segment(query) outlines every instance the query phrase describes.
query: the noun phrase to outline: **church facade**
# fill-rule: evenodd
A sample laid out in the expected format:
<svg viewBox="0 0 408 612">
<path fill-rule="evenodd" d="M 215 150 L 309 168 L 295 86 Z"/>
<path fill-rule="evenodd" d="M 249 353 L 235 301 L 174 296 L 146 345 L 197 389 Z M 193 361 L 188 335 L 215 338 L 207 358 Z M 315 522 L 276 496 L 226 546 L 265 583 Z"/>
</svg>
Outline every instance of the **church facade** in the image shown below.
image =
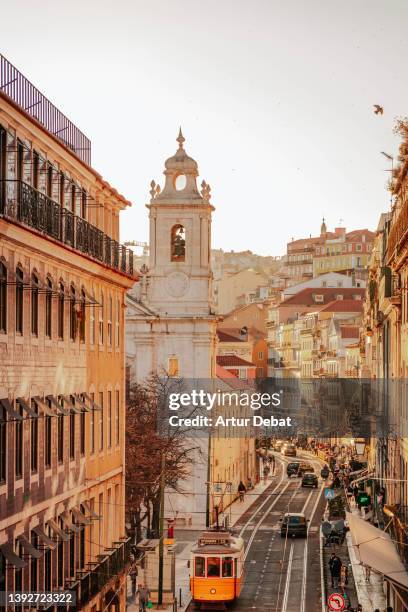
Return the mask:
<svg viewBox="0 0 408 612">
<path fill-rule="evenodd" d="M 211 219 L 214 208 L 210 202 L 210 186 L 202 180 L 200 192 L 197 185 L 198 169 L 197 162 L 188 156 L 184 148 L 184 139 L 181 130 L 177 139 L 178 147 L 175 155 L 166 160 L 164 173 L 165 179 L 163 189 L 152 180 L 150 193 L 151 198 L 148 204 L 150 226 L 149 237 L 149 265 L 142 268 L 140 281 L 127 296 L 126 335 L 127 383 L 141 383 L 152 373 L 185 379 L 213 379 L 216 374 L 216 335 L 217 317 L 214 313 L 211 301 L 212 272 L 211 267 Z M 207 464 L 204 454 L 195 451 L 195 467 L 190 479 L 182 484 L 186 495 L 181 496 L 168 494 L 166 504 L 173 515 L 195 523 L 202 523 L 205 519 Z"/>
</svg>

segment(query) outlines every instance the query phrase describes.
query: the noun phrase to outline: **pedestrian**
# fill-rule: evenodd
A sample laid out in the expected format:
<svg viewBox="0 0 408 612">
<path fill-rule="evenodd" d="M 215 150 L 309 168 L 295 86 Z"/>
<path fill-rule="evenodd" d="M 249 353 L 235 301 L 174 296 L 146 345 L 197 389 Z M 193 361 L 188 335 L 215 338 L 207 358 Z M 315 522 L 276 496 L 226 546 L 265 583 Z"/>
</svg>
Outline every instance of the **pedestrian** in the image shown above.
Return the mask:
<svg viewBox="0 0 408 612">
<path fill-rule="evenodd" d="M 150 598 L 150 590 L 144 585 L 140 585 L 138 592 L 139 592 L 139 608 L 140 612 L 144 612 L 145 611 Z"/>
<path fill-rule="evenodd" d="M 275 457 L 273 454 L 271 457 L 272 473 L 273 476 L 275 472 Z"/>
<path fill-rule="evenodd" d="M 348 578 L 348 569 L 347 565 L 342 565 L 341 570 L 341 586 L 347 586 L 349 581 Z"/>
<path fill-rule="evenodd" d="M 357 485 L 356 484 L 353 488 L 353 494 L 355 502 L 357 503 L 357 498 L 359 493 L 359 489 Z"/>
<path fill-rule="evenodd" d="M 238 486 L 238 490 L 240 502 L 243 504 L 246 491 L 246 488 L 244 484 L 241 480 Z"/>
<path fill-rule="evenodd" d="M 265 465 L 263 469 L 264 482 L 266 483 L 267 481 L 268 476 L 270 469 L 268 465 Z"/>
<path fill-rule="evenodd" d="M 329 561 L 329 567 L 331 576 L 331 580 L 332 588 L 339 588 L 339 581 L 341 574 L 342 563 L 339 557 L 333 552 Z"/>
<path fill-rule="evenodd" d="M 249 475 L 248 480 L 247 489 L 249 490 L 253 489 L 253 484 L 252 479 Z"/>
<path fill-rule="evenodd" d="M 134 565 L 135 559 L 134 555 L 131 555 L 130 558 L 132 564 L 130 572 L 131 586 L 132 595 L 132 599 L 136 599 L 137 585 L 137 581 L 138 571 L 136 565 Z"/>
</svg>

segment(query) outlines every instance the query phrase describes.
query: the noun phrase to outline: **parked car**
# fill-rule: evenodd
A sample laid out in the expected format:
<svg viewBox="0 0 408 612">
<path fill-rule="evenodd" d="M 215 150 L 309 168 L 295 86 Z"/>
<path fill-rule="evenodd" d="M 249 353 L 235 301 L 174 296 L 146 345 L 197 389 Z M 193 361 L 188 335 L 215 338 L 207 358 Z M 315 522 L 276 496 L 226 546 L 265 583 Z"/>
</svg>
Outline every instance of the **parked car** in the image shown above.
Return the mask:
<svg viewBox="0 0 408 612">
<path fill-rule="evenodd" d="M 317 488 L 318 486 L 318 479 L 315 473 L 305 473 L 302 478 L 301 486 L 304 487 L 310 487 Z"/>
<path fill-rule="evenodd" d="M 299 467 L 298 474 L 299 476 L 303 476 L 303 474 L 308 473 L 314 473 L 314 469 L 312 465 L 309 463 L 305 462 L 301 462 Z"/>
<path fill-rule="evenodd" d="M 292 462 L 287 465 L 287 476 L 290 477 L 293 475 L 297 476 L 300 464 L 299 462 Z"/>
<path fill-rule="evenodd" d="M 290 443 L 287 443 L 283 445 L 281 449 L 281 454 L 285 456 L 291 456 L 296 457 L 297 453 L 295 445 Z"/>
<path fill-rule="evenodd" d="M 291 536 L 293 537 L 297 536 L 306 537 L 307 533 L 307 521 L 303 513 L 285 513 L 284 517 L 281 520 L 281 537 Z"/>
</svg>

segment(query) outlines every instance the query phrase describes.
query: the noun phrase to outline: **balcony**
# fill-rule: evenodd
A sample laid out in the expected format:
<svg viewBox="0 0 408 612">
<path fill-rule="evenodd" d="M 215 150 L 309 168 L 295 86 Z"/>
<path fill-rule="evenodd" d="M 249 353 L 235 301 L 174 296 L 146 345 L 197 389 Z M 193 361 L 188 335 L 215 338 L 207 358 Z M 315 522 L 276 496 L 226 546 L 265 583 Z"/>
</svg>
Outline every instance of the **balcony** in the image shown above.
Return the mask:
<svg viewBox="0 0 408 612">
<path fill-rule="evenodd" d="M 7 219 L 31 228 L 44 235 L 72 248 L 86 256 L 130 277 L 134 277 L 133 260 L 133 252 L 108 236 L 84 219 L 65 209 L 45 195 L 23 181 L 13 180 L 5 180 L 0 182 L 0 215 Z"/>
<path fill-rule="evenodd" d="M 25 77 L 0 53 L 0 90 L 23 109 L 27 113 L 41 124 L 54 136 L 73 152 L 78 157 L 87 164 L 91 165 L 91 141 Z"/>
<path fill-rule="evenodd" d="M 77 609 L 81 610 L 99 593 L 113 580 L 116 581 L 118 575 L 125 571 L 127 565 L 130 561 L 131 545 L 130 547 L 131 538 L 125 540 L 120 542 L 115 542 L 115 548 L 110 549 L 103 554 L 98 556 L 99 560 L 98 562 L 88 564 L 89 569 L 85 571 L 79 572 L 74 584 L 71 588 L 75 588 L 77 596 Z"/>
</svg>

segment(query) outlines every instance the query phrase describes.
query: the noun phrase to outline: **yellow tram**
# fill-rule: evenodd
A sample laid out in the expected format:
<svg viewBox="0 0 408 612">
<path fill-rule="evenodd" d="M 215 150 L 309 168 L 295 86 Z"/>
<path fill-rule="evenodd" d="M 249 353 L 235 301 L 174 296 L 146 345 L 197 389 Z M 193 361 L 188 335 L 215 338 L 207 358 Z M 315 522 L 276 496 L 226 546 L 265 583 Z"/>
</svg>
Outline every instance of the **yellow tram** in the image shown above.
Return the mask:
<svg viewBox="0 0 408 612">
<path fill-rule="evenodd" d="M 199 538 L 196 547 L 191 551 L 190 572 L 190 588 L 193 601 L 200 604 L 203 609 L 206 604 L 224 603 L 232 601 L 239 597 L 242 586 L 244 569 L 244 543 L 243 539 L 224 530 L 209 530 L 202 533 Z"/>
</svg>

